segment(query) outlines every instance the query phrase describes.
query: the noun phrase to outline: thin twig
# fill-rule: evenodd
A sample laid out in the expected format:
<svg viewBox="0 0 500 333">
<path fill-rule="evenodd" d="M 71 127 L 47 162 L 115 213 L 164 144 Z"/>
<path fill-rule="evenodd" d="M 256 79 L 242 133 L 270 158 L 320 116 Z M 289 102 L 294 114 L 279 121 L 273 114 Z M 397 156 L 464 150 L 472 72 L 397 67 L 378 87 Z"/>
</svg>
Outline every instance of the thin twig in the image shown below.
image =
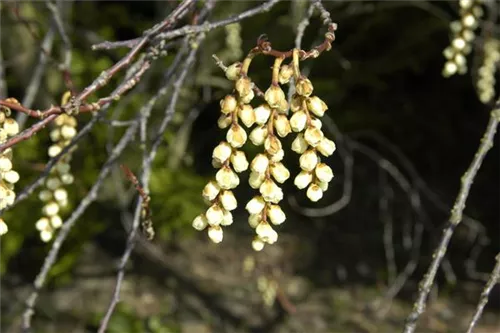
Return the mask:
<svg viewBox="0 0 500 333">
<path fill-rule="evenodd" d="M 467 198 L 476 175 L 487 153 L 494 144 L 494 140 L 500 117 L 500 99 L 491 112 L 489 121 L 479 147 L 469 167 L 466 171 L 461 179 L 461 184 L 460 189 L 447 224 L 442 235 L 440 242 L 433 255 L 433 259 L 429 267 L 420 284 L 418 296 L 413 308 L 406 320 L 403 333 L 414 333 L 417 322 L 420 316 L 425 310 L 428 295 L 433 285 L 437 271 L 446 253 L 450 240 L 457 225 L 461 222 Z"/>
</svg>

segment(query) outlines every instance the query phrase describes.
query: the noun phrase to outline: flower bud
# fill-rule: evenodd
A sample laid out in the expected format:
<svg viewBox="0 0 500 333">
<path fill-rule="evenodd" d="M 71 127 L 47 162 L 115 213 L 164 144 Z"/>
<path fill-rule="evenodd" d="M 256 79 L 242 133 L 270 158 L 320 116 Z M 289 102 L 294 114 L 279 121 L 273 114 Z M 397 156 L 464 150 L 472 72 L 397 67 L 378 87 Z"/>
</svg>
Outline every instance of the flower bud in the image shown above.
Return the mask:
<svg viewBox="0 0 500 333">
<path fill-rule="evenodd" d="M 8 118 L 4 120 L 3 128 L 7 134 L 7 135 L 12 136 L 13 136 L 19 133 L 19 126 L 17 122 L 13 119 L 12 118 Z"/>
<path fill-rule="evenodd" d="M 260 173 L 251 171 L 249 178 L 249 185 L 254 189 L 255 189 L 259 188 L 262 184 L 266 177 L 265 173 Z"/>
<path fill-rule="evenodd" d="M 236 62 L 227 67 L 227 68 L 225 72 L 226 77 L 228 80 L 235 81 L 237 80 L 240 74 L 241 68 L 241 64 L 240 62 Z"/>
<path fill-rule="evenodd" d="M 282 224 L 286 219 L 286 216 L 282 209 L 277 205 L 270 205 L 269 209 L 267 210 L 267 214 L 273 224 L 276 225 Z"/>
<path fill-rule="evenodd" d="M 204 188 L 202 194 L 202 195 L 206 200 L 211 201 L 215 199 L 219 193 L 220 192 L 220 188 L 218 184 L 216 182 L 212 181 L 211 181 L 207 183 L 207 184 Z"/>
<path fill-rule="evenodd" d="M 268 134 L 267 128 L 264 126 L 261 126 L 254 128 L 250 134 L 250 139 L 255 146 L 258 146 L 263 144 Z"/>
<path fill-rule="evenodd" d="M 219 145 L 214 148 L 213 152 L 212 157 L 220 163 L 224 163 L 231 156 L 232 150 L 231 146 L 226 142 L 222 141 Z"/>
<path fill-rule="evenodd" d="M 269 244 L 273 244 L 277 241 L 278 235 L 276 231 L 266 222 L 262 220 L 256 228 L 256 232 L 260 239 L 261 239 Z"/>
<path fill-rule="evenodd" d="M 324 136 L 323 132 L 319 129 L 314 127 L 308 127 L 304 133 L 304 138 L 307 143 L 313 147 L 316 147 L 320 142 L 323 138 Z"/>
<path fill-rule="evenodd" d="M 269 160 L 266 155 L 262 154 L 257 154 L 253 160 L 252 159 L 251 165 L 250 167 L 252 171 L 259 173 L 265 173 L 267 169 L 269 164 Z"/>
<path fill-rule="evenodd" d="M 303 110 L 303 97 L 297 94 L 293 94 L 290 105 L 290 108 L 292 112 L 296 112 L 302 110 Z"/>
<path fill-rule="evenodd" d="M 196 217 L 195 218 L 192 223 L 193 228 L 199 231 L 200 231 L 206 228 L 208 224 L 208 222 L 204 214 L 201 214 Z"/>
<path fill-rule="evenodd" d="M 279 162 L 283 159 L 284 155 L 284 151 L 285 150 L 281 149 L 276 153 L 277 154 L 271 155 L 271 161 L 274 162 Z"/>
<path fill-rule="evenodd" d="M 327 157 L 327 156 L 331 156 L 336 149 L 336 146 L 334 142 L 333 141 L 326 138 L 324 138 L 320 141 L 319 145 L 316 148 L 321 154 Z"/>
<path fill-rule="evenodd" d="M 59 188 L 54 191 L 54 199 L 59 202 L 63 201 L 61 202 L 67 201 L 68 197 L 68 195 L 67 191 L 63 188 Z"/>
<path fill-rule="evenodd" d="M 61 135 L 61 132 L 59 128 L 54 128 L 56 129 L 51 130 L 49 134 L 50 137 L 53 142 L 54 142 L 58 141 Z"/>
<path fill-rule="evenodd" d="M 313 86 L 310 80 L 304 77 L 301 77 L 297 80 L 296 85 L 296 91 L 298 95 L 307 97 L 311 95 L 313 91 Z"/>
<path fill-rule="evenodd" d="M 299 132 L 303 131 L 306 125 L 307 121 L 307 114 L 303 111 L 298 111 L 294 113 L 290 119 L 290 123 L 291 129 L 295 132 Z"/>
<path fill-rule="evenodd" d="M 10 159 L 4 156 L 0 156 L 0 172 L 6 172 L 12 169 L 12 163 Z"/>
<path fill-rule="evenodd" d="M 289 109 L 289 105 L 286 99 L 283 99 L 278 106 L 277 109 L 281 114 L 286 114 Z"/>
<path fill-rule="evenodd" d="M 253 109 L 251 105 L 245 104 L 240 106 L 238 114 L 241 120 L 246 127 L 251 127 L 255 122 L 255 114 Z"/>
<path fill-rule="evenodd" d="M 73 138 L 76 134 L 76 129 L 73 127 L 71 127 L 66 125 L 61 128 L 61 134 L 64 139 L 69 139 Z"/>
<path fill-rule="evenodd" d="M 10 189 L 9 188 L 6 192 L 6 197 L 5 195 L 4 200 L 7 206 L 11 206 L 14 202 L 16 197 L 16 195 L 14 191 Z"/>
<path fill-rule="evenodd" d="M 248 202 L 245 208 L 249 213 L 250 214 L 257 214 L 261 212 L 264 208 L 265 207 L 265 203 L 263 197 L 259 196 L 255 196 Z"/>
<path fill-rule="evenodd" d="M 53 201 L 48 203 L 43 207 L 43 211 L 46 216 L 51 216 L 56 215 L 59 211 L 59 206 L 55 201 L 54 203 Z"/>
<path fill-rule="evenodd" d="M 235 172 L 230 168 L 225 166 L 224 165 L 216 174 L 216 180 L 219 186 L 223 189 L 232 189 L 238 186 L 239 184 L 239 179 Z"/>
<path fill-rule="evenodd" d="M 313 150 L 307 150 L 299 159 L 299 163 L 301 168 L 306 171 L 310 171 L 314 170 L 318 162 L 318 158 L 316 152 Z"/>
<path fill-rule="evenodd" d="M 252 101 L 255 96 L 255 94 L 253 90 L 249 90 L 251 91 L 249 93 L 245 95 L 241 95 L 240 97 L 240 101 L 244 104 L 248 104 Z"/>
<path fill-rule="evenodd" d="M 233 222 L 233 217 L 232 213 L 228 211 L 224 211 L 224 217 L 222 221 L 221 220 L 221 225 L 224 226 L 228 226 L 232 224 Z"/>
<path fill-rule="evenodd" d="M 220 201 L 222 205 L 225 210 L 230 211 L 236 209 L 237 205 L 237 201 L 232 191 L 226 190 L 221 193 L 220 197 Z"/>
<path fill-rule="evenodd" d="M 224 99 L 221 100 L 220 104 L 221 108 L 221 112 L 224 114 L 230 114 L 235 111 L 238 105 L 236 98 L 232 95 L 226 95 Z"/>
<path fill-rule="evenodd" d="M 255 117 L 255 122 L 260 125 L 262 125 L 266 124 L 268 120 L 271 113 L 271 109 L 268 104 L 263 104 L 254 109 Z"/>
<path fill-rule="evenodd" d="M 279 163 L 274 163 L 271 167 L 271 173 L 275 180 L 280 183 L 284 183 L 290 176 L 290 172 L 289 171 L 282 163 L 278 162 Z"/>
<path fill-rule="evenodd" d="M 258 252 L 262 250 L 264 248 L 265 244 L 259 237 L 255 237 L 252 241 L 252 246 L 253 250 Z"/>
<path fill-rule="evenodd" d="M 62 149 L 59 145 L 53 144 L 55 145 L 51 145 L 48 150 L 48 154 L 50 157 L 54 157 L 59 154 L 62 150 Z"/>
<path fill-rule="evenodd" d="M 326 192 L 329 186 L 330 185 L 326 182 L 322 182 L 320 180 L 317 184 L 321 189 L 324 192 Z"/>
<path fill-rule="evenodd" d="M 308 143 L 306 142 L 302 133 L 299 133 L 292 143 L 291 148 L 293 151 L 299 154 L 300 154 L 304 153 L 307 149 L 308 147 Z"/>
<path fill-rule="evenodd" d="M 232 122 L 232 117 L 229 115 L 222 114 L 218 119 L 218 123 L 217 121 L 218 126 L 220 129 L 224 129 L 228 127 Z"/>
<path fill-rule="evenodd" d="M 221 227 L 219 226 L 210 226 L 208 230 L 208 235 L 212 242 L 216 243 L 216 244 L 221 242 L 223 239 L 223 231 Z"/>
<path fill-rule="evenodd" d="M 301 171 L 296 177 L 294 181 L 294 185 L 299 189 L 303 189 L 309 185 L 311 183 L 312 179 L 312 174 L 309 172 L 305 171 Z"/>
<path fill-rule="evenodd" d="M 48 242 L 52 239 L 53 235 L 53 232 L 48 230 L 44 230 L 40 232 L 40 237 L 43 242 Z"/>
<path fill-rule="evenodd" d="M 235 86 L 235 88 L 241 97 L 242 96 L 246 96 L 250 94 L 252 90 L 252 84 L 250 80 L 246 77 L 241 77 L 236 81 Z"/>
<path fill-rule="evenodd" d="M 244 171 L 248 169 L 249 164 L 246 157 L 244 152 L 242 151 L 237 151 L 231 155 L 231 162 L 235 171 L 239 173 Z"/>
<path fill-rule="evenodd" d="M 277 132 L 280 137 L 284 137 L 288 135 L 291 131 L 290 123 L 285 115 L 278 115 L 274 122 L 274 126 Z"/>
<path fill-rule="evenodd" d="M 259 223 L 261 222 L 262 218 L 262 214 L 258 213 L 259 214 L 250 214 L 248 220 L 249 225 L 253 228 L 256 228 Z"/>
<path fill-rule="evenodd" d="M 311 184 L 308 189 L 306 194 L 309 199 L 314 202 L 316 202 L 322 198 L 323 194 L 323 192 L 320 187 L 316 184 Z"/>
<path fill-rule="evenodd" d="M 282 149 L 282 145 L 280 141 L 274 136 L 269 135 L 265 140 L 264 143 L 264 147 L 267 152 L 271 155 L 275 155 L 276 154 Z"/>
<path fill-rule="evenodd" d="M 311 125 L 316 128 L 319 129 L 323 128 L 322 127 L 322 123 L 321 120 L 317 118 L 311 117 Z"/>
<path fill-rule="evenodd" d="M 247 139 L 247 135 L 245 131 L 240 125 L 234 123 L 228 131 L 226 137 L 227 141 L 235 148 L 239 148 L 243 146 L 245 143 Z"/>
<path fill-rule="evenodd" d="M 49 227 L 49 220 L 47 217 L 43 217 L 38 220 L 37 221 L 35 224 L 36 229 L 40 231 L 45 230 Z"/>
<path fill-rule="evenodd" d="M 277 203 L 283 199 L 283 193 L 282 189 L 275 184 L 271 179 L 266 179 L 260 187 L 259 189 L 262 196 L 265 201 L 268 202 Z"/>
<path fill-rule="evenodd" d="M 277 85 L 271 85 L 267 90 L 265 93 L 265 99 L 271 108 L 278 108 L 282 102 L 282 101 L 286 99 L 285 95 L 282 89 Z"/>
<path fill-rule="evenodd" d="M 215 226 L 220 224 L 224 216 L 223 211 L 223 210 L 218 204 L 214 204 L 210 207 L 209 207 L 205 215 L 208 223 L 212 226 Z"/>
<path fill-rule="evenodd" d="M 63 222 L 60 216 L 59 215 L 55 215 L 50 218 L 50 223 L 53 228 L 56 229 L 60 228 L 62 226 Z"/>
<path fill-rule="evenodd" d="M 293 74 L 293 69 L 291 66 L 287 65 L 282 65 L 279 72 L 279 83 L 281 84 L 285 84 L 289 82 Z"/>
<path fill-rule="evenodd" d="M 332 180 L 334 176 L 332 170 L 329 166 L 324 163 L 318 163 L 315 170 L 316 177 L 322 182 L 328 183 Z"/>
<path fill-rule="evenodd" d="M 306 102 L 308 110 L 310 111 L 319 117 L 322 117 L 327 109 L 328 109 L 327 105 L 318 97 L 314 96 L 307 99 Z"/>
</svg>

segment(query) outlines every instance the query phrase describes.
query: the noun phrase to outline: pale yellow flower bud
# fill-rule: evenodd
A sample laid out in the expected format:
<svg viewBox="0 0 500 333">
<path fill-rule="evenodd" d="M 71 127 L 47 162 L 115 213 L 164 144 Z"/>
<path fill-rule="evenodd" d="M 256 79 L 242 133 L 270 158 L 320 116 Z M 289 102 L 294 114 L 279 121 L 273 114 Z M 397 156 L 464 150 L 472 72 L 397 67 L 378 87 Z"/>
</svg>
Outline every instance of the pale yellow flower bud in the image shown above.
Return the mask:
<svg viewBox="0 0 500 333">
<path fill-rule="evenodd" d="M 227 67 L 227 68 L 225 72 L 226 77 L 228 80 L 235 81 L 237 80 L 240 74 L 241 68 L 241 64 L 240 62 L 236 62 Z"/>
<path fill-rule="evenodd" d="M 223 239 L 223 231 L 221 227 L 219 226 L 210 226 L 208 230 L 208 235 L 212 242 L 216 243 L 216 244 L 221 242 Z"/>
<path fill-rule="evenodd" d="M 336 150 L 336 146 L 334 142 L 333 141 L 326 138 L 323 138 L 319 144 L 316 148 L 321 154 L 327 157 L 332 155 L 335 150 Z"/>
<path fill-rule="evenodd" d="M 278 138 L 274 136 L 269 135 L 265 140 L 264 143 L 264 147 L 267 152 L 272 155 L 274 155 L 278 153 L 282 148 L 282 145 Z"/>
<path fill-rule="evenodd" d="M 4 221 L 4 220 L 0 218 L 0 235 L 3 235 L 7 233 L 8 231 L 8 227 Z M 255 250 L 255 247 L 254 248 Z"/>
<path fill-rule="evenodd" d="M 13 136 L 19 133 L 19 126 L 17 122 L 14 119 L 10 118 L 5 119 L 5 120 L 3 124 L 3 128 L 7 134 L 7 135 L 12 136 Z"/>
<path fill-rule="evenodd" d="M 293 74 L 293 69 L 291 66 L 287 65 L 282 65 L 279 72 L 279 83 L 281 84 L 285 84 L 289 82 Z"/>
<path fill-rule="evenodd" d="M 52 239 L 53 235 L 53 232 L 48 230 L 44 230 L 40 232 L 40 237 L 43 242 L 48 242 Z"/>
<path fill-rule="evenodd" d="M 249 225 L 253 228 L 256 228 L 258 224 L 262 221 L 262 214 L 258 213 L 259 214 L 250 214 L 248 220 Z"/>
<path fill-rule="evenodd" d="M 300 154 L 304 153 L 307 149 L 308 147 L 308 143 L 306 142 L 302 133 L 299 133 L 292 143 L 291 148 L 293 151 L 299 154 Z"/>
<path fill-rule="evenodd" d="M 259 196 L 255 196 L 248 202 L 245 208 L 249 213 L 250 214 L 257 214 L 261 212 L 264 208 L 265 207 L 265 203 L 263 197 Z"/>
<path fill-rule="evenodd" d="M 323 132 L 319 129 L 315 127 L 308 127 L 304 133 L 304 138 L 307 143 L 313 147 L 316 147 L 320 142 L 323 138 L 324 136 Z"/>
<path fill-rule="evenodd" d="M 12 163 L 10 159 L 4 156 L 0 156 L 0 172 L 6 172 L 12 169 Z"/>
<path fill-rule="evenodd" d="M 278 108 L 282 102 L 282 101 L 286 99 L 285 95 L 282 89 L 277 85 L 271 85 L 267 90 L 265 93 L 265 99 L 271 108 Z"/>
<path fill-rule="evenodd" d="M 196 217 L 195 218 L 192 223 L 193 228 L 199 231 L 200 231 L 204 230 L 207 226 L 208 225 L 208 221 L 205 216 L 204 214 L 201 214 Z"/>
<path fill-rule="evenodd" d="M 42 201 L 48 201 L 52 199 L 52 192 L 48 190 L 42 190 L 39 194 L 39 199 Z"/>
<path fill-rule="evenodd" d="M 15 200 L 16 196 L 15 192 L 13 190 L 9 189 L 7 189 L 6 193 L 6 197 L 5 195 L 4 200 L 7 206 L 9 206 L 13 204 Z"/>
<path fill-rule="evenodd" d="M 59 154 L 62 150 L 62 148 L 58 145 L 53 145 L 49 147 L 48 151 L 48 155 L 51 157 L 53 157 Z"/>
<path fill-rule="evenodd" d="M 76 134 L 76 129 L 73 127 L 67 126 L 63 126 L 61 129 L 61 134 L 64 139 L 69 139 L 73 138 Z"/>
<path fill-rule="evenodd" d="M 229 114 L 235 111 L 238 105 L 236 98 L 232 95 L 226 95 L 225 98 L 220 101 L 221 111 L 224 114 Z"/>
<path fill-rule="evenodd" d="M 235 124 L 231 126 L 231 127 L 228 131 L 226 137 L 227 141 L 235 148 L 239 148 L 243 146 L 247 140 L 247 135 L 244 129 L 239 125 Z"/>
<path fill-rule="evenodd" d="M 277 132 L 280 137 L 284 137 L 288 135 L 291 131 L 290 123 L 285 115 L 278 115 L 274 122 L 274 126 Z"/>
<path fill-rule="evenodd" d="M 270 206 L 267 211 L 267 214 L 273 224 L 276 225 L 282 224 L 286 219 L 286 216 L 282 209 L 277 205 L 270 205 Z"/>
<path fill-rule="evenodd" d="M 54 142 L 58 141 L 61 135 L 60 129 L 58 128 L 51 130 L 49 134 L 49 135 L 52 141 Z"/>
<path fill-rule="evenodd" d="M 50 190 L 55 190 L 60 187 L 61 183 L 61 181 L 56 177 L 51 177 L 49 178 L 48 178 L 45 185 Z"/>
<path fill-rule="evenodd" d="M 58 215 L 55 215 L 50 218 L 50 223 L 53 228 L 56 229 L 60 228 L 62 226 L 63 222 L 62 218 Z"/>
<path fill-rule="evenodd" d="M 50 216 L 56 215 L 59 211 L 59 205 L 55 202 L 50 202 L 43 207 L 43 211 L 45 215 Z"/>
<path fill-rule="evenodd" d="M 232 117 L 229 115 L 222 114 L 218 119 L 218 123 L 217 121 L 218 126 L 220 129 L 224 129 L 228 127 L 232 122 Z"/>
<path fill-rule="evenodd" d="M 220 163 L 223 163 L 227 161 L 230 157 L 232 152 L 232 148 L 231 147 L 228 143 L 223 141 L 219 145 L 215 147 L 213 151 L 212 158 L 213 158 Z"/>
<path fill-rule="evenodd" d="M 311 125 L 316 128 L 319 129 L 323 128 L 322 127 L 322 123 L 320 119 L 311 117 L 312 118 L 311 121 Z"/>
<path fill-rule="evenodd" d="M 316 184 L 311 184 L 308 189 L 306 194 L 309 199 L 314 202 L 316 202 L 322 198 L 323 194 L 323 192 L 320 187 Z"/>
<path fill-rule="evenodd" d="M 262 196 L 265 201 L 268 202 L 277 203 L 283 199 L 283 193 L 282 189 L 275 184 L 271 179 L 266 179 L 260 187 L 259 189 Z"/>
<path fill-rule="evenodd" d="M 263 104 L 254 109 L 255 117 L 255 122 L 260 125 L 262 125 L 266 124 L 268 120 L 271 113 L 271 109 L 268 104 Z"/>
<path fill-rule="evenodd" d="M 249 90 L 251 91 L 249 93 L 245 95 L 241 95 L 240 97 L 240 101 L 245 104 L 249 104 L 253 99 L 255 96 L 255 94 L 253 90 Z"/>
<path fill-rule="evenodd" d="M 271 166 L 271 173 L 275 180 L 280 183 L 284 183 L 290 176 L 290 172 L 289 171 L 282 163 L 279 162 L 275 163 Z"/>
<path fill-rule="evenodd" d="M 312 96 L 314 97 L 311 97 L 306 100 L 307 108 L 313 113 L 319 117 L 322 117 L 327 109 L 328 109 L 327 105 L 318 97 L 316 96 Z"/>
<path fill-rule="evenodd" d="M 242 151 L 237 151 L 231 155 L 231 162 L 235 171 L 239 173 L 244 171 L 248 169 L 249 164 L 246 157 L 244 152 Z"/>
<path fill-rule="evenodd" d="M 254 189 L 255 189 L 259 188 L 262 184 L 266 177 L 265 173 L 260 173 L 251 171 L 249 178 L 249 185 Z"/>
<path fill-rule="evenodd" d="M 329 186 L 330 185 L 326 182 L 321 182 L 321 181 L 317 183 L 319 187 L 320 187 L 323 192 L 326 192 Z"/>
<path fill-rule="evenodd" d="M 224 213 L 222 208 L 217 204 L 213 204 L 206 212 L 205 216 L 209 225 L 214 226 L 219 225 L 224 217 Z"/>
<path fill-rule="evenodd" d="M 0 128 L 0 143 L 2 143 L 6 141 L 8 137 L 7 133 L 4 129 Z"/>
<path fill-rule="evenodd" d="M 62 183 L 67 184 L 72 184 L 74 180 L 74 179 L 73 175 L 69 174 L 65 174 L 61 176 L 61 179 Z"/>
<path fill-rule="evenodd" d="M 302 77 L 301 77 L 297 80 L 296 85 L 296 90 L 297 94 L 303 96 L 307 97 L 311 95 L 313 91 L 313 86 L 310 80 L 306 78 Z"/>
<path fill-rule="evenodd" d="M 313 150 L 309 150 L 304 153 L 304 155 L 303 153 L 299 159 L 299 163 L 301 168 L 306 171 L 310 171 L 314 170 L 318 162 L 318 157 L 315 151 Z"/>
<path fill-rule="evenodd" d="M 303 111 L 298 111 L 294 113 L 290 119 L 290 123 L 291 129 L 295 132 L 299 132 L 303 131 L 306 125 L 307 121 L 307 114 Z"/>
<path fill-rule="evenodd" d="M 224 166 L 216 173 L 216 180 L 219 186 L 223 189 L 232 189 L 238 186 L 239 184 L 239 179 L 237 175 L 231 168 Z"/>
<path fill-rule="evenodd" d="M 264 248 L 265 244 L 259 237 L 257 237 L 252 240 L 252 246 L 253 250 L 258 252 L 262 250 Z"/>
<path fill-rule="evenodd" d="M 237 201 L 232 191 L 227 190 L 222 192 L 219 198 L 222 205 L 225 210 L 230 211 L 236 209 L 237 205 Z"/>
<path fill-rule="evenodd" d="M 10 159 L 12 159 L 13 155 L 13 153 L 12 148 L 8 148 L 1 153 L 0 154 L 1 155 Z"/>
<path fill-rule="evenodd" d="M 290 108 L 292 112 L 296 112 L 302 110 L 303 110 L 303 97 L 297 94 L 293 94 L 290 105 Z"/>
<path fill-rule="evenodd" d="M 265 242 L 269 244 L 273 244 L 277 241 L 278 235 L 276 231 L 269 225 L 270 224 L 262 220 L 256 228 L 256 232 L 259 237 L 260 238 Z"/>
<path fill-rule="evenodd" d="M 224 211 L 224 217 L 222 221 L 221 220 L 221 225 L 224 226 L 228 226 L 232 224 L 233 222 L 233 217 L 232 213 L 228 211 Z"/>
<path fill-rule="evenodd" d="M 235 87 L 240 96 L 245 96 L 250 94 L 252 90 L 252 84 L 250 80 L 246 77 L 241 77 L 236 81 L 235 86 Z"/>
<path fill-rule="evenodd" d="M 255 122 L 255 114 L 253 109 L 251 105 L 247 104 L 245 104 L 240 106 L 238 114 L 241 120 L 246 127 L 251 127 Z"/>
<path fill-rule="evenodd" d="M 312 179 L 312 174 L 309 172 L 305 171 L 301 171 L 296 177 L 294 181 L 294 185 L 299 189 L 303 189 L 309 185 L 311 183 Z"/>
<path fill-rule="evenodd" d="M 286 114 L 289 109 L 289 105 L 286 99 L 282 99 L 277 109 L 281 114 Z"/>
<path fill-rule="evenodd" d="M 67 191 L 63 188 L 59 188 L 58 190 L 57 188 L 55 192 L 54 190 L 54 199 L 59 202 L 60 201 L 65 201 L 68 199 L 68 195 Z"/>
<path fill-rule="evenodd" d="M 250 134 L 250 139 L 254 145 L 258 146 L 263 144 L 268 134 L 267 128 L 264 126 L 259 126 L 255 128 L 254 128 Z"/>
<path fill-rule="evenodd" d="M 269 164 L 269 160 L 266 155 L 262 154 L 257 154 L 253 160 L 252 159 L 251 165 L 250 167 L 252 171 L 259 173 L 265 173 L 267 169 Z"/>
<path fill-rule="evenodd" d="M 40 231 L 45 230 L 49 228 L 49 220 L 47 217 L 43 217 L 38 220 L 37 221 L 35 224 L 36 229 Z"/>
<path fill-rule="evenodd" d="M 207 183 L 203 190 L 202 195 L 206 200 L 211 201 L 215 199 L 219 193 L 220 192 L 220 188 L 218 184 L 216 182 L 212 181 L 211 181 Z"/>
<path fill-rule="evenodd" d="M 271 161 L 275 162 L 279 162 L 283 159 L 284 155 L 284 151 L 285 150 L 281 149 L 276 153 L 277 154 L 271 155 Z"/>
<path fill-rule="evenodd" d="M 322 182 L 328 183 L 332 180 L 334 176 L 332 170 L 329 166 L 324 163 L 318 163 L 315 170 L 316 177 Z"/>
</svg>

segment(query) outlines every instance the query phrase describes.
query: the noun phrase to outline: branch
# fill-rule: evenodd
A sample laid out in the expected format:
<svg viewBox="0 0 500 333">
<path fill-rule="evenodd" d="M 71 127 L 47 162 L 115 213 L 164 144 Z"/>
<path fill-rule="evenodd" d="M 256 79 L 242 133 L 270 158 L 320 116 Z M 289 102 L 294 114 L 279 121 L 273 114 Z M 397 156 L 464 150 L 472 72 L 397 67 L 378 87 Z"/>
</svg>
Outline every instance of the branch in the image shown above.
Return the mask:
<svg viewBox="0 0 500 333">
<path fill-rule="evenodd" d="M 490 118 L 479 147 L 469 167 L 464 174 L 461 180 L 461 186 L 446 227 L 443 233 L 439 244 L 434 253 L 432 262 L 419 285 L 419 291 L 417 299 L 411 312 L 407 318 L 404 328 L 404 333 L 413 333 L 420 315 L 424 312 L 428 295 L 433 285 L 437 271 L 446 253 L 448 245 L 455 229 L 462 219 L 466 201 L 475 177 L 487 153 L 494 144 L 494 139 L 500 118 L 500 100 L 498 100 L 494 108 L 491 112 Z"/>
</svg>

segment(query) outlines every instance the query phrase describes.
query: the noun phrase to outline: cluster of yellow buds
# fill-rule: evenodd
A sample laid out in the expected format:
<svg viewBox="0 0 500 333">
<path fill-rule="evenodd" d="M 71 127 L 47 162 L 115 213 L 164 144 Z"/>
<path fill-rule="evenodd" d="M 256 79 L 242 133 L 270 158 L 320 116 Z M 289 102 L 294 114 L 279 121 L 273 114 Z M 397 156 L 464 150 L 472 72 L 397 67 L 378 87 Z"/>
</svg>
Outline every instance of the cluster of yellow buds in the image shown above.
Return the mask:
<svg viewBox="0 0 500 333">
<path fill-rule="evenodd" d="M 494 38 L 490 38 L 485 41 L 483 51 L 484 49 L 484 59 L 482 64 L 478 72 L 478 77 L 477 87 L 479 95 L 480 100 L 484 103 L 488 103 L 494 98 L 495 94 L 495 74 L 498 62 L 500 61 L 500 41 Z"/>
<path fill-rule="evenodd" d="M 56 229 L 62 226 L 63 221 L 60 215 L 60 210 L 68 205 L 68 193 L 64 186 L 73 183 L 74 178 L 70 171 L 71 149 L 57 163 L 51 170 L 50 176 L 46 179 L 44 188 L 39 194 L 39 198 L 44 204 L 42 211 L 43 216 L 37 221 L 35 226 L 40 233 L 40 237 L 42 241 L 47 242 L 51 240 Z M 67 114 L 60 114 L 54 121 L 54 128 L 50 131 L 50 136 L 53 143 L 48 150 L 48 154 L 51 158 L 59 154 L 71 141 L 77 132 L 77 122 L 76 118 Z"/>
<path fill-rule="evenodd" d="M 483 10 L 481 7 L 481 0 L 460 0 L 459 2 L 461 19 L 450 23 L 450 27 L 452 34 L 452 38 L 451 45 L 446 48 L 443 53 L 447 61 L 444 66 L 442 73 L 444 77 L 449 77 L 457 73 L 460 74 L 465 74 L 467 71 L 467 65 L 466 56 L 471 52 L 472 48 L 471 44 L 475 38 L 475 31 L 479 25 L 479 21 L 483 14 Z"/>
<path fill-rule="evenodd" d="M 0 209 L 3 209 L 13 204 L 16 196 L 14 189 L 14 184 L 19 181 L 20 176 L 13 168 L 12 160 L 13 156 L 12 149 L 9 148 L 0 153 Z M 6 142 L 8 138 L 14 136 L 19 133 L 19 127 L 15 119 L 11 118 L 11 111 L 8 107 L 0 106 L 0 145 Z M 7 225 L 4 220 L 0 218 L 0 235 L 7 233 L 8 229 Z M 20 103 L 14 98 L 10 98 L 5 101 L 18 104 Z"/>
<path fill-rule="evenodd" d="M 333 24 L 322 46 L 307 52 L 296 49 L 286 52 L 273 51 L 265 41 L 261 40 L 259 46 L 251 51 L 242 63 L 237 62 L 226 68 L 215 56 L 220 67 L 224 69 L 227 78 L 234 82 L 235 92 L 221 100 L 221 115 L 218 121 L 219 127 L 223 129 L 229 127 L 225 141 L 221 142 L 213 151 L 213 166 L 219 168 L 214 181 L 210 181 L 203 190 L 203 196 L 210 205 L 206 212 L 196 217 L 192 224 L 195 229 L 202 230 L 208 227 L 209 238 L 216 243 L 222 242 L 223 236 L 222 227 L 234 223 L 231 211 L 236 208 L 237 202 L 232 191 L 240 182 L 237 174 L 250 168 L 249 186 L 259 192 L 244 206 L 249 214 L 248 223 L 255 231 L 256 235 L 251 244 L 255 251 L 261 251 L 266 244 L 273 244 L 278 240 L 278 233 L 272 228 L 285 222 L 286 216 L 279 204 L 283 199 L 284 193 L 278 184 L 282 184 L 290 178 L 290 172 L 283 162 L 285 150 L 280 139 L 285 137 L 293 131 L 299 133 L 292 145 L 292 150 L 302 155 L 299 160 L 302 170 L 295 180 L 295 184 L 300 190 L 308 187 L 307 196 L 311 201 L 316 202 L 321 198 L 333 176 L 331 168 L 321 162 L 318 152 L 324 156 L 330 156 L 335 149 L 335 144 L 323 135 L 320 118 L 328 108 L 318 96 L 311 96 L 313 89 L 311 81 L 299 73 L 299 58 L 317 57 L 321 50 L 328 49 L 333 37 Z M 273 67 L 271 84 L 263 94 L 247 75 L 251 60 L 261 52 L 273 55 L 275 59 Z M 247 133 L 238 122 L 240 121 L 248 128 L 254 127 L 248 136 L 249 141 L 256 146 L 262 146 L 263 150 L 255 156 L 249 165 L 244 152 L 238 150 L 247 142 Z M 295 82 L 296 92 L 289 104 L 281 86 L 291 82 Z M 254 108 L 250 105 L 256 94 L 264 98 L 264 102 Z M 283 64 L 284 59 L 293 55 L 291 64 Z"/>
</svg>

